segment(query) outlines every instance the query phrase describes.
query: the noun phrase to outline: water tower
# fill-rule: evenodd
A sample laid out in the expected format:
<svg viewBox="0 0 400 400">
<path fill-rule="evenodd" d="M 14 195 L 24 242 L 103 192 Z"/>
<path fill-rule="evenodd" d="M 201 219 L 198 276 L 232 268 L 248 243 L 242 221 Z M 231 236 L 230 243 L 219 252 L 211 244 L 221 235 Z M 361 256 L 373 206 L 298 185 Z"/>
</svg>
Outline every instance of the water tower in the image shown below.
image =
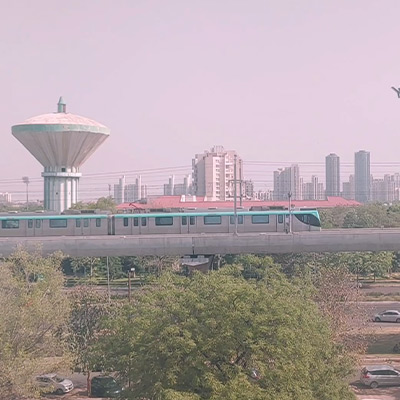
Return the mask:
<svg viewBox="0 0 400 400">
<path fill-rule="evenodd" d="M 12 135 L 24 145 L 28 150 L 44 167 L 42 175 L 44 179 L 44 209 L 59 212 L 69 208 L 78 201 L 78 185 L 81 175 L 79 171 L 80 167 L 108 137 L 110 132 L 108 128 L 93 120 L 66 112 L 66 105 L 60 96 L 57 112 L 37 116 L 27 119 L 25 122 L 12 126 Z"/>
</svg>

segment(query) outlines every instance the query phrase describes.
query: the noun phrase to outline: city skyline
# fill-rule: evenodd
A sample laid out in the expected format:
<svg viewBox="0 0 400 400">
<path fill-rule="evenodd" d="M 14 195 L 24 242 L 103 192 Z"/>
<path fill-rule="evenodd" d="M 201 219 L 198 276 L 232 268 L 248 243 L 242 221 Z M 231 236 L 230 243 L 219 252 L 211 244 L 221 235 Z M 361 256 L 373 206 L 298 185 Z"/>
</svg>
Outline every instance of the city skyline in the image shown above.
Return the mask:
<svg viewBox="0 0 400 400">
<path fill-rule="evenodd" d="M 358 149 L 367 148 L 376 163 L 397 159 L 398 130 L 400 115 L 400 101 L 390 86 L 399 87 L 400 56 L 395 51 L 400 30 L 396 20 L 400 6 L 397 1 L 387 0 L 384 7 L 371 0 L 310 2 L 306 5 L 293 2 L 267 2 L 255 0 L 249 3 L 220 1 L 216 3 L 179 1 L 147 3 L 120 2 L 116 5 L 104 0 L 61 3 L 45 0 L 34 3 L 23 0 L 5 5 L 7 18 L 0 27 L 1 36 L 8 39 L 0 43 L 2 53 L 0 106 L 2 110 L 0 123 L 2 155 L 0 159 L 0 182 L 30 175 L 32 192 L 42 171 L 41 167 L 11 135 L 11 127 L 33 116 L 53 111 L 57 97 L 63 95 L 71 113 L 89 117 L 109 127 L 112 133 L 108 141 L 82 168 L 83 177 L 129 171 L 154 170 L 169 166 L 190 166 L 190 158 L 199 151 L 219 143 L 238 152 L 244 160 L 269 161 L 278 168 L 301 162 L 309 164 L 310 175 L 324 173 L 320 164 L 317 171 L 314 163 L 323 163 L 323 157 L 333 151 L 341 157 L 343 169 Z M 22 193 L 25 185 L 13 183 Z M 105 179 L 104 186 L 116 182 Z M 2 183 L 0 192 L 6 191 Z"/>
<path fill-rule="evenodd" d="M 82 177 L 79 201 L 94 201 L 101 197 L 111 196 L 118 199 L 121 195 L 116 194 L 116 187 L 123 177 L 126 182 L 127 195 L 123 196 L 132 201 L 143 197 L 143 193 L 152 196 L 159 196 L 172 193 L 170 185 L 173 180 L 175 186 L 174 195 L 188 194 L 188 187 L 192 185 L 191 175 L 193 171 L 193 165 L 173 167 L 164 167 L 152 170 L 113 171 L 107 173 L 89 174 Z M 266 191 L 272 194 L 274 187 L 274 173 L 280 170 L 290 169 L 295 164 L 298 168 L 298 183 L 299 187 L 295 192 L 297 196 L 308 199 L 325 197 L 326 184 L 327 160 L 332 155 L 339 158 L 341 157 L 333 152 L 325 156 L 325 162 L 314 163 L 308 162 L 276 163 L 268 161 L 250 161 L 242 160 L 243 166 L 243 192 L 247 181 L 251 181 L 251 189 L 254 193 Z M 370 193 L 371 201 L 382 201 L 383 192 L 393 191 L 395 186 L 399 188 L 400 162 L 388 162 L 382 163 L 371 161 L 370 166 L 370 174 L 373 179 L 370 183 Z M 354 179 L 356 166 L 354 162 L 340 162 L 340 196 L 347 198 L 355 198 L 355 184 Z M 0 181 L 0 194 L 3 200 L 10 194 L 13 201 L 24 202 L 26 198 L 26 187 L 23 178 Z M 31 201 L 43 200 L 43 179 L 28 177 L 30 181 L 29 188 L 29 197 Z M 276 198 L 287 198 L 286 187 L 280 195 L 275 193 Z M 371 153 L 364 150 L 354 151 L 353 160 L 357 153 Z M 394 185 L 392 189 L 388 188 L 389 175 L 393 181 L 389 185 Z M 138 188 L 134 185 L 140 185 L 142 196 L 138 196 Z M 215 146 L 210 149 L 218 148 L 224 150 L 223 146 Z M 349 179 L 354 181 L 349 186 Z M 232 155 L 236 151 L 232 149 Z M 18 190 L 12 189 L 18 186 Z M 210 153 L 207 150 L 204 154 Z"/>
</svg>

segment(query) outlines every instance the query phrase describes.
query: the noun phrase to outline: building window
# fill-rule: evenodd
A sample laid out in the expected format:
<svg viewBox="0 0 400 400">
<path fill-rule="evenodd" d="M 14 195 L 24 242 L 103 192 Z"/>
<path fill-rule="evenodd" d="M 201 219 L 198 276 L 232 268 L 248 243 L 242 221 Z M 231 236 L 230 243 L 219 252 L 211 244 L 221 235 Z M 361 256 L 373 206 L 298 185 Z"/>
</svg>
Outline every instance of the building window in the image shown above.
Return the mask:
<svg viewBox="0 0 400 400">
<path fill-rule="evenodd" d="M 18 229 L 19 227 L 19 221 L 17 220 L 2 220 L 2 228 L 5 229 Z"/>
<path fill-rule="evenodd" d="M 33 220 L 28 220 L 28 228 L 33 228 Z"/>
<path fill-rule="evenodd" d="M 76 219 L 76 228 L 80 228 L 81 226 L 81 220 L 80 219 Z"/>
<path fill-rule="evenodd" d="M 67 219 L 56 219 L 54 220 L 49 220 L 49 227 L 52 228 L 66 228 L 67 226 Z"/>
<path fill-rule="evenodd" d="M 134 219 L 134 226 L 138 226 L 139 224 L 139 220 L 136 216 Z"/>
<path fill-rule="evenodd" d="M 129 225 L 128 220 L 129 219 L 125 217 L 124 219 L 123 217 L 123 226 L 126 227 Z"/>
<path fill-rule="evenodd" d="M 269 222 L 269 215 L 253 215 L 252 218 L 252 223 L 255 224 L 268 224 Z"/>
<path fill-rule="evenodd" d="M 101 219 L 100 218 L 96 218 L 96 227 L 101 227 Z"/>
<path fill-rule="evenodd" d="M 221 224 L 221 216 L 204 216 L 204 225 L 217 225 Z"/>
<path fill-rule="evenodd" d="M 187 218 L 188 217 L 184 216 L 182 218 L 182 225 L 187 225 Z"/>
<path fill-rule="evenodd" d="M 84 221 L 84 227 L 89 227 L 89 219 L 85 218 Z"/>
<path fill-rule="evenodd" d="M 173 217 L 156 217 L 155 220 L 155 225 L 158 226 L 169 226 L 173 225 Z"/>
</svg>

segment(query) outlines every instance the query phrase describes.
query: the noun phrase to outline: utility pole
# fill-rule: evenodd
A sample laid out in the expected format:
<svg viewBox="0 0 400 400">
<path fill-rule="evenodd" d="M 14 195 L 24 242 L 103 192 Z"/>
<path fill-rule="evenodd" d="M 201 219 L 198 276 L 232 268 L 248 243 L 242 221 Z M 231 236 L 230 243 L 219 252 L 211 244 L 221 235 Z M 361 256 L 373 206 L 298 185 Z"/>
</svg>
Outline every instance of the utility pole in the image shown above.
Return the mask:
<svg viewBox="0 0 400 400">
<path fill-rule="evenodd" d="M 25 182 L 26 188 L 26 209 L 28 212 L 29 206 L 29 193 L 28 186 L 30 182 L 29 177 L 25 176 L 21 178 L 24 184 Z"/>
<path fill-rule="evenodd" d="M 108 294 L 108 298 L 109 304 L 111 301 L 110 284 L 110 279 L 109 262 L 109 258 L 107 255 L 106 259 L 107 275 L 107 284 Z"/>
<path fill-rule="evenodd" d="M 239 165 L 239 172 L 240 188 L 240 205 L 242 208 L 242 198 L 243 193 L 242 182 L 243 182 L 242 175 L 242 160 L 240 160 Z"/>
<path fill-rule="evenodd" d="M 234 158 L 234 221 L 235 223 L 234 234 L 237 235 L 238 226 L 237 222 L 237 169 L 236 171 L 237 163 L 237 156 L 235 153 Z"/>
<path fill-rule="evenodd" d="M 131 268 L 128 272 L 128 300 L 130 304 L 131 302 L 131 273 L 133 273 L 133 277 L 135 277 L 135 268 Z"/>
<path fill-rule="evenodd" d="M 292 233 L 292 215 L 291 211 L 292 211 L 291 199 L 292 195 L 291 191 L 288 192 L 289 206 L 289 233 Z"/>
<path fill-rule="evenodd" d="M 111 184 L 108 184 L 109 198 L 111 198 Z"/>
</svg>

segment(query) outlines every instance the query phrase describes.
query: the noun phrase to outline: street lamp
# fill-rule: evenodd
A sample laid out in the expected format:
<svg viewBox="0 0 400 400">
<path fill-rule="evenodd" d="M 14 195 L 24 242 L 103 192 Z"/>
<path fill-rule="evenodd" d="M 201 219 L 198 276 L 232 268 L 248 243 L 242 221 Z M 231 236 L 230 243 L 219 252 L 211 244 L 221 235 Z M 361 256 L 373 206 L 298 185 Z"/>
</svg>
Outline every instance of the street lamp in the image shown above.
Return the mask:
<svg viewBox="0 0 400 400">
<path fill-rule="evenodd" d="M 23 184 L 24 182 L 26 186 L 26 209 L 28 210 L 29 199 L 29 195 L 28 186 L 30 182 L 29 177 L 26 176 L 22 177 Z"/>
<path fill-rule="evenodd" d="M 238 230 L 237 211 L 237 173 L 236 169 L 237 165 L 237 156 L 235 153 L 234 158 L 234 224 L 235 222 L 234 229 L 234 235 L 236 235 L 238 234 Z"/>
<path fill-rule="evenodd" d="M 131 273 L 133 273 L 133 278 L 135 278 L 135 268 L 132 267 L 128 272 L 128 296 L 129 304 L 131 301 Z"/>
</svg>

